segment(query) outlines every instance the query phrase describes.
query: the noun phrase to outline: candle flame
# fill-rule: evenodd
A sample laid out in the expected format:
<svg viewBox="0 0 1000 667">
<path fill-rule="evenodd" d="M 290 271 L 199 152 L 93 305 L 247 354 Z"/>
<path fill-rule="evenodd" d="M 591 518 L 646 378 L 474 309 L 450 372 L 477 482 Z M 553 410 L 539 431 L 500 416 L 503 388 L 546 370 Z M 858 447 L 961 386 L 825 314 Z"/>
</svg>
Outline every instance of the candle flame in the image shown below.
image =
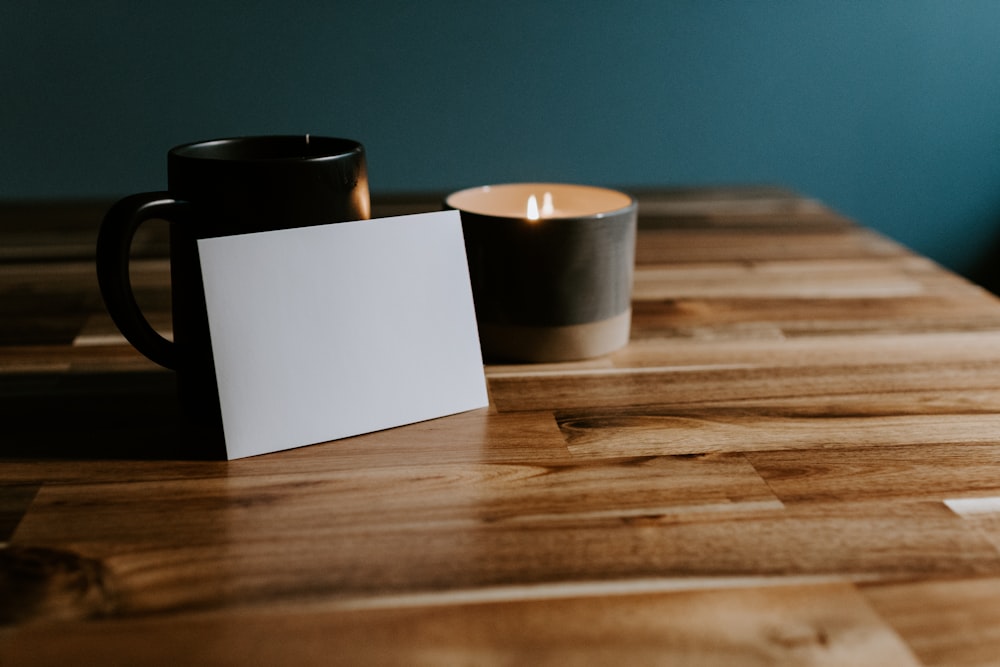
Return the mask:
<svg viewBox="0 0 1000 667">
<path fill-rule="evenodd" d="M 552 215 L 554 211 L 553 198 L 551 192 L 545 192 L 543 196 L 543 202 L 541 210 L 541 214 L 544 218 Z"/>
<path fill-rule="evenodd" d="M 533 221 L 538 220 L 540 216 L 539 213 L 538 204 L 536 196 L 533 194 L 529 196 L 527 202 L 526 215 L 527 219 Z"/>
</svg>

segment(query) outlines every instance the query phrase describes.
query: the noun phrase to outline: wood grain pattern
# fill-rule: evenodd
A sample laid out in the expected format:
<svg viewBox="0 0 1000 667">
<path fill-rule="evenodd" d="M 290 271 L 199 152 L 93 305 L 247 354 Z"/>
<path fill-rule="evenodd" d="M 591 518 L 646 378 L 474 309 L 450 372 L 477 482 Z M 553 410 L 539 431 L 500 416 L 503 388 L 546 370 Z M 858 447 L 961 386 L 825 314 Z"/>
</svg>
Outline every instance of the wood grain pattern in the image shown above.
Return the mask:
<svg viewBox="0 0 1000 667">
<path fill-rule="evenodd" d="M 1000 305 L 994 296 L 810 199 L 777 187 L 639 190 L 640 224 L 631 343 L 613 355 L 578 362 L 487 366 L 490 407 L 423 423 L 229 463 L 184 431 L 174 396 L 174 378 L 127 346 L 102 308 L 91 262 L 101 204 L 0 204 L 0 664 L 406 664 L 995 665 L 1000 567 Z M 135 248 L 134 282 L 149 321 L 169 336 L 169 275 L 163 226 L 152 226 Z M 375 216 L 440 209 L 441 196 L 378 199 Z"/>
<path fill-rule="evenodd" d="M 896 584 L 865 586 L 862 591 L 875 610 L 905 641 L 922 663 L 928 667 L 987 667 L 996 664 L 1000 651 L 1000 580 L 992 578 L 910 582 Z"/>
<path fill-rule="evenodd" d="M 622 595 L 533 601 L 419 606 L 356 611 L 309 607 L 276 611 L 254 608 L 230 614 L 183 614 L 160 620 L 143 618 L 25 628 L 0 650 L 0 656 L 25 667 L 60 661 L 62 645 L 74 645 L 78 659 L 87 664 L 175 665 L 196 662 L 231 664 L 358 665 L 524 664 L 541 665 L 591 664 L 673 664 L 727 667 L 731 665 L 809 667 L 850 665 L 878 667 L 919 665 L 912 652 L 850 585 L 824 584 L 681 592 L 669 595 Z M 64 640 L 53 644 L 49 633 L 58 634 Z"/>
</svg>

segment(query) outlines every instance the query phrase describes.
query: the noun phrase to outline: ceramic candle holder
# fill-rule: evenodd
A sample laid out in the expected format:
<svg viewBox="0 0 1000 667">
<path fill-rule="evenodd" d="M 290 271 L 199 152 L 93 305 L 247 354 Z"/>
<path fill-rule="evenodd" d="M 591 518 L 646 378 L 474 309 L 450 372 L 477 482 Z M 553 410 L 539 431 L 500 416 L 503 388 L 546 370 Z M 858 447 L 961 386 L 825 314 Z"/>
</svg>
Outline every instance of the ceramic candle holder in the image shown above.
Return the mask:
<svg viewBox="0 0 1000 667">
<path fill-rule="evenodd" d="M 447 196 L 446 206 L 460 210 L 483 355 L 489 361 L 528 362 L 553 362 L 590 358 L 606 354 L 625 346 L 629 340 L 637 206 L 633 197 L 614 190 L 590 186 L 548 183 L 516 183 L 469 188 Z"/>
</svg>

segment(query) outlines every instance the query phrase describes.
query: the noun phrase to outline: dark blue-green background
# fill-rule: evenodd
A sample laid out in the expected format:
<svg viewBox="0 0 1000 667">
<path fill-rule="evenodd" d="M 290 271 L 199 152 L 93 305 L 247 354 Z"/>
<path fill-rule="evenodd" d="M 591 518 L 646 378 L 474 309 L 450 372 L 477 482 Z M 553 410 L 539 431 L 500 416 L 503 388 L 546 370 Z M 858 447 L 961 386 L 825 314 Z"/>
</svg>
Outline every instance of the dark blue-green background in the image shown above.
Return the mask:
<svg viewBox="0 0 1000 667">
<path fill-rule="evenodd" d="M 368 148 L 371 185 L 374 192 L 442 190 L 510 180 L 554 180 L 622 186 L 772 183 L 790 185 L 962 272 L 980 261 L 1000 231 L 1000 0 L 749 0 L 518 2 L 326 2 L 301 0 L 140 2 L 123 0 L 58 2 L 2 0 L 0 12 L 0 199 L 105 197 L 164 187 L 166 148 L 189 140 L 257 133 L 311 133 L 355 137 Z"/>
</svg>

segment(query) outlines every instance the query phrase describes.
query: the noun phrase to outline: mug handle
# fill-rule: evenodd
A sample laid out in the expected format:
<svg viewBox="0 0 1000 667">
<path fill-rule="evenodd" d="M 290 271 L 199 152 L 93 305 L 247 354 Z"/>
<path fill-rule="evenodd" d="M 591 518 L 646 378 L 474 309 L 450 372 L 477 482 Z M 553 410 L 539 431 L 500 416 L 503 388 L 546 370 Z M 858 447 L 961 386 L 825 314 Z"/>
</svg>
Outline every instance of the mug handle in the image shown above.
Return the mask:
<svg viewBox="0 0 1000 667">
<path fill-rule="evenodd" d="M 128 196 L 115 203 L 104 217 L 97 240 L 96 259 L 97 276 L 103 299 L 113 321 L 128 341 L 141 353 L 156 363 L 169 369 L 177 369 L 176 346 L 157 332 L 148 322 L 137 303 L 132 289 L 129 270 L 130 249 L 137 229 L 144 222 L 151 219 L 163 219 L 175 224 L 184 217 L 190 204 L 173 198 L 166 192 L 149 192 Z"/>
</svg>

